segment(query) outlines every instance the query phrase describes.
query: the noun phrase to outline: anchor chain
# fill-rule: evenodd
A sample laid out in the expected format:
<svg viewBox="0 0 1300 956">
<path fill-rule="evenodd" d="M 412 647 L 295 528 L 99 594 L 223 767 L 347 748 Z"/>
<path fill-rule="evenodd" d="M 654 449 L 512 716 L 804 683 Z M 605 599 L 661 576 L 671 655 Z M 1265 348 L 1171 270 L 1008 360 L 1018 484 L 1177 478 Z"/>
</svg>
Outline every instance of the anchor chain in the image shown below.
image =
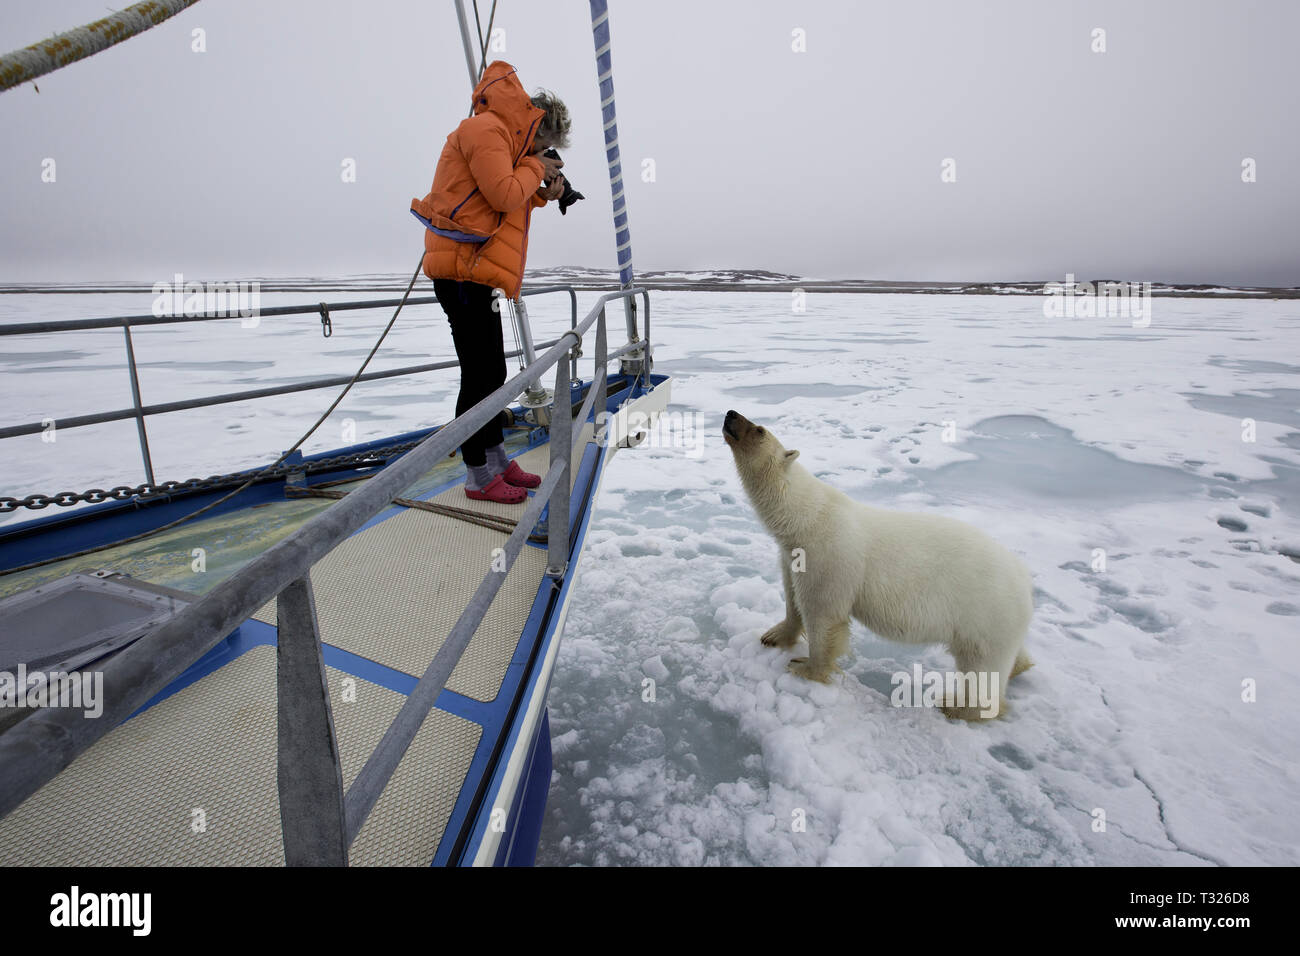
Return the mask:
<svg viewBox="0 0 1300 956">
<path fill-rule="evenodd" d="M 232 486 L 248 480 L 248 472 L 238 472 L 180 481 L 171 480 L 157 484 L 143 483 L 135 486 L 119 485 L 107 490 L 95 488 L 79 493 L 66 491 L 51 495 L 31 494 L 22 498 L 0 497 L 0 515 L 23 508 L 41 510 L 51 505 L 67 507 L 83 502 L 98 503 L 109 500 L 149 499 L 184 492 L 202 491 Z M 334 456 L 307 462 L 286 463 L 266 471 L 263 477 L 269 480 L 297 473 L 315 474 L 349 465 L 382 465 L 389 459 L 410 450 L 420 443 L 416 440 L 361 452 Z"/>
</svg>

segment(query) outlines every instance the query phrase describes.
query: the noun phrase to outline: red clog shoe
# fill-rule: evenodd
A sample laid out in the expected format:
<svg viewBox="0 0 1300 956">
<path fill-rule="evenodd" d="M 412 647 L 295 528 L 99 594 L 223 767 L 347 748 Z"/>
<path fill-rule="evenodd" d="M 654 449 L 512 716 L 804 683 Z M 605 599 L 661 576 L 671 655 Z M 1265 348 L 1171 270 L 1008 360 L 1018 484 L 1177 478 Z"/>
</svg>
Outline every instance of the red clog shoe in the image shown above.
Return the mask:
<svg viewBox="0 0 1300 956">
<path fill-rule="evenodd" d="M 496 476 L 483 489 L 475 491 L 466 486 L 465 491 L 468 497 L 475 500 L 484 500 L 508 504 L 521 503 L 527 499 L 527 495 L 523 488 L 513 486 L 507 483 L 504 473 Z"/>
<path fill-rule="evenodd" d="M 500 476 L 510 485 L 521 488 L 535 488 L 541 485 L 541 477 L 524 471 L 515 460 L 511 460 Z"/>
</svg>

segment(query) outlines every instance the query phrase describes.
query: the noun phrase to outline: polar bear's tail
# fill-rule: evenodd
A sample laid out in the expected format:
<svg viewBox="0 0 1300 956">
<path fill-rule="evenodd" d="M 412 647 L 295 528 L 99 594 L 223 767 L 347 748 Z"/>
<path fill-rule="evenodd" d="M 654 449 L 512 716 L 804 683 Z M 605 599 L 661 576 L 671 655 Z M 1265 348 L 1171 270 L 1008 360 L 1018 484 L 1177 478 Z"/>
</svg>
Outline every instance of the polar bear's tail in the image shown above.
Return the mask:
<svg viewBox="0 0 1300 956">
<path fill-rule="evenodd" d="M 1034 666 L 1034 662 L 1023 648 L 1018 652 L 1012 670 L 1008 679 L 1012 678 Z"/>
</svg>

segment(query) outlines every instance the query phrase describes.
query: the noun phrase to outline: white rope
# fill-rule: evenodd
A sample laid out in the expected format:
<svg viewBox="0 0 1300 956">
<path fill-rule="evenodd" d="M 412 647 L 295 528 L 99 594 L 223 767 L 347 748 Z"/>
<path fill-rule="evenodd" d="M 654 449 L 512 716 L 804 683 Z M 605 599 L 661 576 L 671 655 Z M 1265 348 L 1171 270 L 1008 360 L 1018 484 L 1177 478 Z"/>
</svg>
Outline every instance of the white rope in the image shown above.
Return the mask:
<svg viewBox="0 0 1300 956">
<path fill-rule="evenodd" d="M 193 4 L 198 0 L 146 0 L 90 24 L 70 30 L 0 57 L 0 91 L 4 91 L 92 55 L 155 26 Z"/>
</svg>

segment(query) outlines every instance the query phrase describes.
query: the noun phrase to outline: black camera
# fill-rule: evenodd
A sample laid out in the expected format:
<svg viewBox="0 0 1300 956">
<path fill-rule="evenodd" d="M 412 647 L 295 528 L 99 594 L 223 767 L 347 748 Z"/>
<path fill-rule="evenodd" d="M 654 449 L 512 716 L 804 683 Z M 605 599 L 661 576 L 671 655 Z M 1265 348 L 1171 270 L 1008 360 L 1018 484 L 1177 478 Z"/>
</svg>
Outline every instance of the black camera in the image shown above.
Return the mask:
<svg viewBox="0 0 1300 956">
<path fill-rule="evenodd" d="M 561 214 L 567 214 L 568 207 L 585 198 L 583 194 L 579 193 L 565 176 L 564 183 L 564 190 L 558 201 Z M 541 154 L 551 159 L 560 160 L 560 156 L 554 148 L 549 148 Z"/>
</svg>

